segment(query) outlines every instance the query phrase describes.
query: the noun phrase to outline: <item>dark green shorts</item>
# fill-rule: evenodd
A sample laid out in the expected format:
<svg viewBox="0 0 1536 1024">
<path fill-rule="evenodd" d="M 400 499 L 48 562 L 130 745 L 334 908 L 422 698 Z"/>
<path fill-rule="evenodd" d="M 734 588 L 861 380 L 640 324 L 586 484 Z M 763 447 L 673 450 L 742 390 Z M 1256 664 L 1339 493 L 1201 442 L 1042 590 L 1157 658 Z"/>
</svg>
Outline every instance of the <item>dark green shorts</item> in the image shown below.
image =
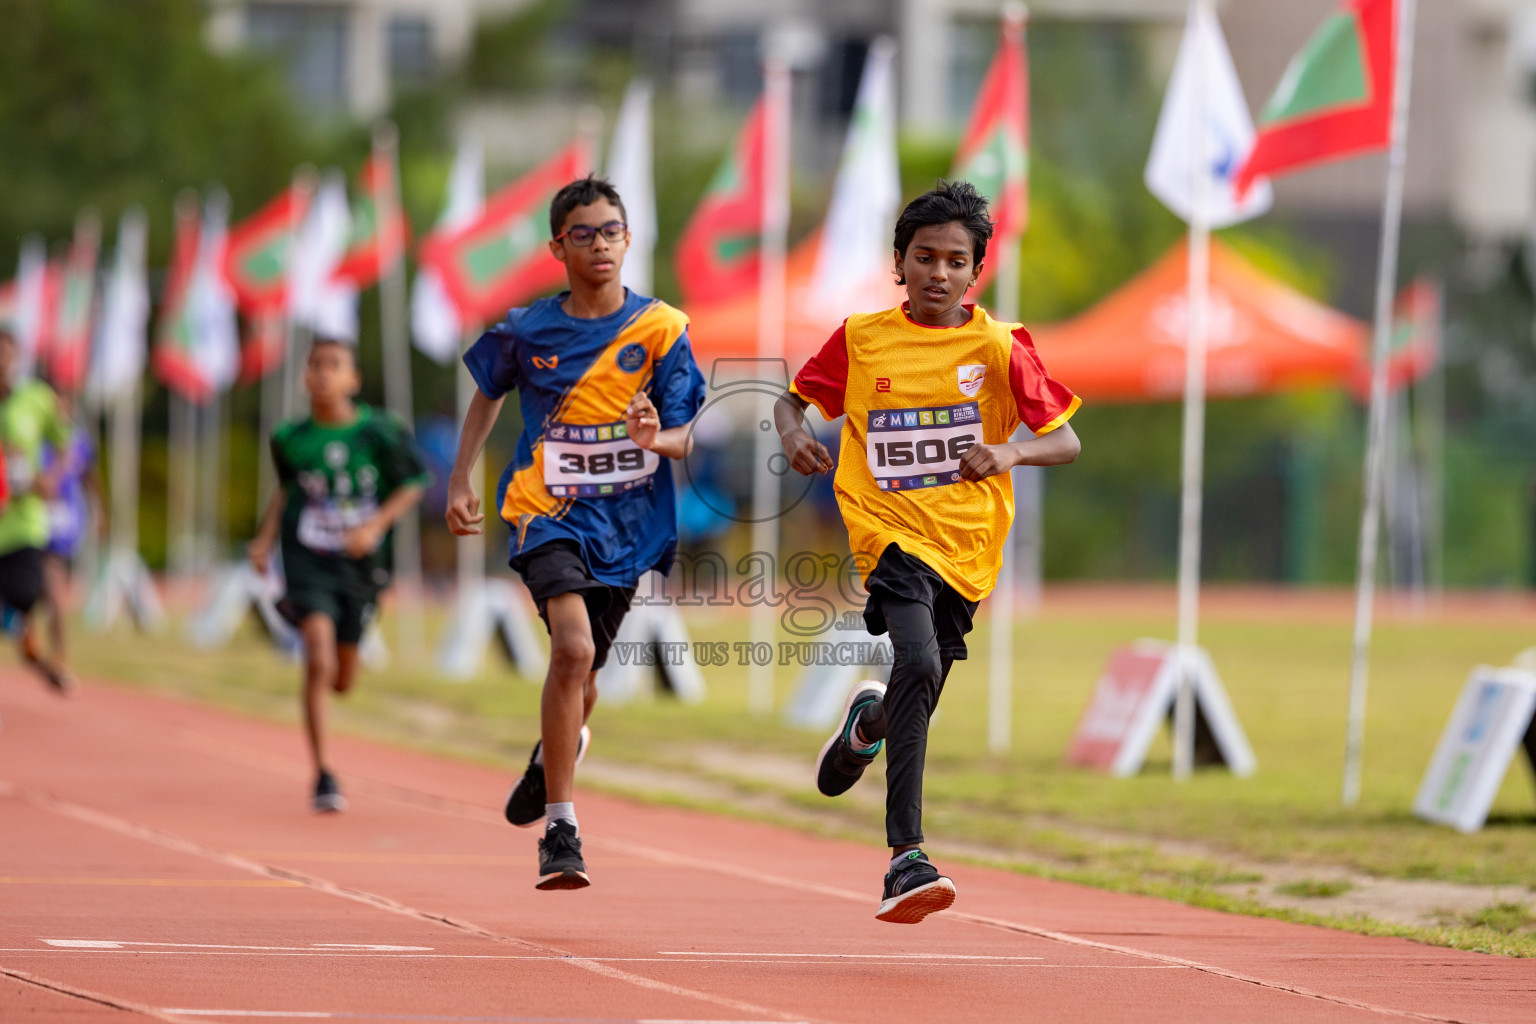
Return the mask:
<svg viewBox="0 0 1536 1024">
<path fill-rule="evenodd" d="M 276 608 L 284 619 L 297 627 L 311 614 L 319 613 L 329 617 L 335 625 L 336 639 L 339 645 L 357 645 L 361 640 L 364 632 L 376 617 L 377 594 L 364 596 L 335 589 L 311 586 L 303 587 L 290 586 Z"/>
</svg>

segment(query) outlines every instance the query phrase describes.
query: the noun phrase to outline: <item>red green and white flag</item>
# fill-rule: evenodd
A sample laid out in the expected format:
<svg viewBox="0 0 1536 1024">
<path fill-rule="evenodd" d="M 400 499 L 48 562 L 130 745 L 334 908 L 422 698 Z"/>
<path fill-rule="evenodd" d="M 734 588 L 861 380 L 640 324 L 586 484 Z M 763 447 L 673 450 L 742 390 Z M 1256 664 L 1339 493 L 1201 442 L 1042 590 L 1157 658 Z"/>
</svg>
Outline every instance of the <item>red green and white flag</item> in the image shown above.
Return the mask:
<svg viewBox="0 0 1536 1024">
<path fill-rule="evenodd" d="M 548 203 L 561 188 L 590 171 L 591 157 L 587 140 L 579 137 L 543 164 L 489 198 L 477 219 L 459 228 L 435 231 L 422 242 L 420 261 L 435 272 L 465 323 L 500 321 L 511 307 L 558 287 L 566 280 L 564 266 L 548 250 Z"/>
<path fill-rule="evenodd" d="M 212 389 L 197 370 L 194 361 L 196 338 L 190 304 L 192 279 L 200 248 L 201 218 L 196 196 L 179 196 L 175 208 L 175 231 L 172 254 L 161 299 L 161 316 L 154 340 L 152 362 L 155 374 L 161 382 L 187 399 L 201 404 L 211 395 Z"/>
<path fill-rule="evenodd" d="M 1273 96 L 1261 113 L 1254 147 L 1234 183 L 1240 198 L 1257 178 L 1298 171 L 1319 163 L 1388 147 L 1391 137 L 1396 65 L 1398 14 L 1396 0 L 1345 0 L 1290 62 Z"/>
<path fill-rule="evenodd" d="M 57 262 L 48 260 L 46 243 L 40 235 L 30 234 L 23 243 L 17 268 L 14 331 L 18 346 L 18 375 L 30 376 L 38 365 L 46 366 L 47 355 L 52 344 L 59 280 L 63 269 Z"/>
<path fill-rule="evenodd" d="M 376 151 L 361 170 L 351 212 L 351 231 L 345 252 L 333 275 L 360 290 L 370 286 L 392 270 L 403 257 L 408 242 L 409 228 L 401 207 L 395 164 L 392 158 Z"/>
<path fill-rule="evenodd" d="M 242 311 L 253 317 L 259 314 L 284 311 L 288 301 L 289 268 L 294 236 L 308 209 L 312 188 L 295 182 L 260 210 L 230 231 L 224 259 L 224 273 Z"/>
<path fill-rule="evenodd" d="M 101 236 L 100 220 L 94 213 L 86 212 L 77 219 L 75 233 L 62 274 L 57 295 L 58 304 L 52 342 L 48 352 L 47 372 L 55 388 L 63 392 L 76 393 L 84 385 L 92 338 L 97 266 Z"/>
<path fill-rule="evenodd" d="M 733 145 L 711 181 L 704 196 L 679 238 L 674 257 L 675 276 L 685 304 L 716 303 L 756 289 L 759 284 L 765 198 L 765 152 L 770 124 L 766 96 L 752 108 Z"/>
<path fill-rule="evenodd" d="M 1022 18 L 1004 16 L 1001 45 L 985 75 L 951 172 L 951 178 L 968 181 L 990 200 L 995 229 L 993 251 L 1018 242 L 1027 228 L 1029 151 L 1028 146 L 1028 80 Z"/>
</svg>

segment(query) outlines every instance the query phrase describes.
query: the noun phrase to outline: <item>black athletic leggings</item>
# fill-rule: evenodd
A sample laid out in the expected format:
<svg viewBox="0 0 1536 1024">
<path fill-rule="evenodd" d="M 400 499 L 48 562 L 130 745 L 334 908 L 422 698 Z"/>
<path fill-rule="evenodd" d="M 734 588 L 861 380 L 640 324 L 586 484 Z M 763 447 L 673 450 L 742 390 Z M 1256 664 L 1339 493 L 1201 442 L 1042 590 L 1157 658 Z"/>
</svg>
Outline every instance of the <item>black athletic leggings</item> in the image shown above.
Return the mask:
<svg viewBox="0 0 1536 1024">
<path fill-rule="evenodd" d="M 895 847 L 920 844 L 924 838 L 921 825 L 923 779 L 929 723 L 954 660 L 940 653 L 933 609 L 926 604 L 883 595 L 880 602 L 894 651 L 894 661 L 884 705 L 887 775 L 886 825 L 888 845 Z"/>
</svg>

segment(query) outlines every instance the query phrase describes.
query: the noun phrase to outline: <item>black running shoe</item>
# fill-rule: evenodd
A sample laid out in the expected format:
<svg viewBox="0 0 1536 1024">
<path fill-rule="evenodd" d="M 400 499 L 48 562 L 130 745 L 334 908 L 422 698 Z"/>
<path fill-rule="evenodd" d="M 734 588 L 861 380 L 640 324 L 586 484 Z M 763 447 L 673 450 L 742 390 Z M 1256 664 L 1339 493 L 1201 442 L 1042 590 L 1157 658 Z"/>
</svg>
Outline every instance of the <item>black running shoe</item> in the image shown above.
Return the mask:
<svg viewBox="0 0 1536 1024">
<path fill-rule="evenodd" d="M 544 838 L 539 841 L 539 854 L 540 876 L 536 888 L 542 890 L 580 889 L 589 886 L 590 882 L 581 853 L 581 842 L 574 825 L 564 820 L 555 820 L 547 827 Z"/>
<path fill-rule="evenodd" d="M 347 802 L 341 792 L 336 779 L 328 770 L 322 769 L 317 773 L 311 805 L 316 813 L 333 813 L 345 810 Z"/>
<path fill-rule="evenodd" d="M 526 828 L 538 823 L 544 816 L 547 797 L 543 765 L 536 762 L 542 743 L 536 743 L 524 774 L 514 785 L 508 795 L 505 807 L 505 818 L 514 826 Z M 590 744 L 590 730 L 584 724 L 579 737 L 576 764 L 580 765 Z"/>
<path fill-rule="evenodd" d="M 921 850 L 912 850 L 906 854 L 899 866 L 887 873 L 884 880 L 883 900 L 876 914 L 877 920 L 903 924 L 916 924 L 929 914 L 950 908 L 957 896 L 952 880 L 940 874 Z"/>
<path fill-rule="evenodd" d="M 845 711 L 836 730 L 822 747 L 817 760 L 817 788 L 824 795 L 831 797 L 843 794 L 858 781 L 867 767 L 873 762 L 883 746 L 884 739 L 875 741 L 872 745 L 860 748 L 854 734 L 855 723 L 864 709 L 883 700 L 886 692 L 886 685 L 873 681 L 866 681 L 854 687 L 845 703 Z"/>
</svg>

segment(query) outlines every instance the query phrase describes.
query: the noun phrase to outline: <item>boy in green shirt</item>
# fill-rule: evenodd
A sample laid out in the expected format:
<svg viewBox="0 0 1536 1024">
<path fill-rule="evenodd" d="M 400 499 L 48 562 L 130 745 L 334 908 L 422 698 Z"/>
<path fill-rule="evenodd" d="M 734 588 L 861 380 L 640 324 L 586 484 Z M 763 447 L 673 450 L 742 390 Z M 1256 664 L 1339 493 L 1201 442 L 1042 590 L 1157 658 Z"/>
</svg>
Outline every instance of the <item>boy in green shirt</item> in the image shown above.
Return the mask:
<svg viewBox="0 0 1536 1024">
<path fill-rule="evenodd" d="M 68 693 L 74 682 L 67 668 L 52 655 L 42 653 L 30 615 L 45 591 L 43 552 L 49 541 L 48 501 L 57 493 L 60 467 L 43 468 L 42 451 L 45 441 L 60 449 L 68 442 L 70 426 L 51 387 L 32 377 L 17 378 L 19 349 L 16 337 L 7 329 L 0 328 L 0 448 L 3 452 L 10 497 L 0 515 L 0 604 L 4 604 L 6 621 L 18 637 L 22 656 L 57 692 Z"/>
<path fill-rule="evenodd" d="M 325 692 L 348 693 L 356 676 L 359 641 L 374 616 L 377 597 L 389 582 L 388 537 L 393 524 L 418 501 L 431 478 L 407 428 L 395 417 L 354 402 L 361 383 L 352 346 L 338 341 L 317 337 L 309 351 L 304 378 L 312 413 L 305 420 L 284 422 L 275 429 L 270 447 L 280 482 L 247 553 L 256 570 L 265 573 L 280 536 L 286 592 L 278 610 L 301 631 L 305 646 L 304 709 L 307 736 L 316 774 L 312 807 L 318 812 L 343 810 L 346 802 L 326 762 L 324 747 Z"/>
</svg>

